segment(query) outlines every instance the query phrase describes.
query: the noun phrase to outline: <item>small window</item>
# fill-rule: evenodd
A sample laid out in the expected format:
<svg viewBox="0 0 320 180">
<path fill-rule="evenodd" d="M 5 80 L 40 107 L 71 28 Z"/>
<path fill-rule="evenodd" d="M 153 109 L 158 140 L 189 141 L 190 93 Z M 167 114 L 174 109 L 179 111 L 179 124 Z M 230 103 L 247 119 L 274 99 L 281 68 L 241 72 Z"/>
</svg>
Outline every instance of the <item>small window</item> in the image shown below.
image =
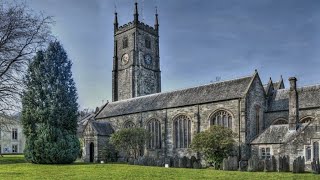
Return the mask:
<svg viewBox="0 0 320 180">
<path fill-rule="evenodd" d="M 13 130 L 12 128 L 12 140 L 17 140 L 18 138 L 18 130 L 14 128 Z"/>
<path fill-rule="evenodd" d="M 318 160 L 319 158 L 319 142 L 315 141 L 317 142 L 313 142 L 313 159 L 314 159 Z"/>
<path fill-rule="evenodd" d="M 18 151 L 18 145 L 12 145 L 12 153 L 17 153 Z"/>
<path fill-rule="evenodd" d="M 126 36 L 123 40 L 123 49 L 127 48 L 128 46 L 128 38 Z"/>
<path fill-rule="evenodd" d="M 135 126 L 135 124 L 131 121 L 126 121 L 123 126 L 125 128 L 134 128 Z"/>
<path fill-rule="evenodd" d="M 261 159 L 270 159 L 271 157 L 271 149 L 268 147 L 264 147 L 260 149 L 260 153 Z"/>
<path fill-rule="evenodd" d="M 149 49 L 151 48 L 151 42 L 149 38 L 146 38 L 145 41 L 145 47 Z"/>
<path fill-rule="evenodd" d="M 311 161 L 311 147 L 309 146 L 308 145 L 305 149 L 305 153 L 306 161 Z"/>
<path fill-rule="evenodd" d="M 256 125 L 256 135 L 260 134 L 259 133 L 260 127 L 260 107 L 258 106 L 255 107 L 255 111 Z"/>
</svg>

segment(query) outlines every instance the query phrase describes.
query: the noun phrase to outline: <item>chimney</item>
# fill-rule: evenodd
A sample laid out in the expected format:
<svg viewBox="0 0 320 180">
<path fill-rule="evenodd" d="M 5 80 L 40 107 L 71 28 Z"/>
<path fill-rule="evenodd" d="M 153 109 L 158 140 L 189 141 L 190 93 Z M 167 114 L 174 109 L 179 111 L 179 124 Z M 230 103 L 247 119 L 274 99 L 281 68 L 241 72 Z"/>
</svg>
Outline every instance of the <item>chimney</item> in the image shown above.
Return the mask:
<svg viewBox="0 0 320 180">
<path fill-rule="evenodd" d="M 298 97 L 297 88 L 296 84 L 297 80 L 295 77 L 290 77 L 289 80 L 290 84 L 289 97 L 289 130 L 297 130 L 299 119 L 299 112 Z"/>
</svg>

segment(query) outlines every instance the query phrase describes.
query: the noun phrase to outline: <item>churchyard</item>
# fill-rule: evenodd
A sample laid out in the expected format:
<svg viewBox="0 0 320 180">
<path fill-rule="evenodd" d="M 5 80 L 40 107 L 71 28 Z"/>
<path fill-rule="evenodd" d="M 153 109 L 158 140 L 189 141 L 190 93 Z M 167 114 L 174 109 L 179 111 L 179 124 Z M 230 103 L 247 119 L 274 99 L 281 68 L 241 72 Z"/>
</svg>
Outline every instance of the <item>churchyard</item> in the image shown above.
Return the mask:
<svg viewBox="0 0 320 180">
<path fill-rule="evenodd" d="M 318 179 L 320 177 L 309 172 L 295 174 L 291 172 L 251 172 L 229 171 L 215 170 L 210 168 L 204 169 L 169 168 L 161 167 L 142 166 L 134 165 L 108 163 L 104 164 L 75 162 L 76 163 L 65 165 L 51 165 L 33 164 L 25 162 L 23 155 L 5 155 L 4 157 L 0 157 L 0 179 L 75 179 L 216 179 L 273 179 Z"/>
</svg>

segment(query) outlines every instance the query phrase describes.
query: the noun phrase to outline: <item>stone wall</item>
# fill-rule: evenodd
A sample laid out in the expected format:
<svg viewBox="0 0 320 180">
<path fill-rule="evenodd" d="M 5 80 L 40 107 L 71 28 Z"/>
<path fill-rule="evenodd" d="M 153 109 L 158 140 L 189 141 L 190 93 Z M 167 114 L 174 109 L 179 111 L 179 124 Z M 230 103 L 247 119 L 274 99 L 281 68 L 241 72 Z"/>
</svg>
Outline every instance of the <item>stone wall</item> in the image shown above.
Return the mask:
<svg viewBox="0 0 320 180">
<path fill-rule="evenodd" d="M 196 152 L 192 152 L 190 148 L 174 148 L 173 139 L 174 141 L 173 132 L 173 123 L 176 117 L 180 115 L 185 115 L 190 118 L 191 122 L 191 141 L 195 134 L 201 131 L 206 131 L 209 127 L 209 120 L 211 115 L 220 110 L 224 110 L 228 112 L 232 115 L 232 129 L 237 135 L 239 131 L 239 113 L 238 100 L 232 100 L 228 101 L 224 101 L 190 106 L 175 108 L 152 111 L 133 114 L 114 117 L 99 120 L 104 121 L 110 122 L 114 130 L 116 131 L 123 128 L 124 123 L 128 121 L 132 121 L 136 127 L 141 127 L 146 128 L 148 121 L 154 118 L 161 122 L 161 131 L 162 135 L 161 140 L 162 149 L 145 149 L 143 153 L 147 156 L 157 157 L 174 157 L 176 156 L 181 158 L 185 156 L 189 158 L 192 156 L 197 156 Z M 234 139 L 237 143 L 239 139 L 238 137 Z M 239 150 L 235 147 L 235 151 Z M 237 155 L 237 151 L 233 154 Z"/>
<path fill-rule="evenodd" d="M 247 134 L 246 141 L 249 142 L 252 140 L 267 127 L 266 126 L 264 115 L 265 110 L 266 112 L 265 94 L 264 89 L 261 83 L 260 79 L 257 74 L 256 75 L 251 85 L 247 94 L 246 101 L 246 118 L 247 116 L 246 128 Z M 256 112 L 256 108 L 259 107 L 259 129 L 257 132 L 256 126 L 257 128 Z"/>
</svg>

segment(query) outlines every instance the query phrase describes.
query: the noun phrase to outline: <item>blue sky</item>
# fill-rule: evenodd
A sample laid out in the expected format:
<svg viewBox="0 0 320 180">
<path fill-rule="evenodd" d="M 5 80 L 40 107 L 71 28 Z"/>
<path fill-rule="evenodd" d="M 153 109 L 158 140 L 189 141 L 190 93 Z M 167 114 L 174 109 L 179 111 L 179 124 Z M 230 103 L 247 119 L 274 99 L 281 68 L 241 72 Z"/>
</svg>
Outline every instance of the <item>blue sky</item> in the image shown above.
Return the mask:
<svg viewBox="0 0 320 180">
<path fill-rule="evenodd" d="M 297 76 L 299 86 L 316 84 L 320 84 L 320 0 L 314 0 L 164 0 L 138 0 L 140 13 L 140 20 L 144 19 L 147 24 L 154 25 L 155 4 L 158 6 L 160 29 L 160 53 L 162 77 L 162 91 L 167 91 L 195 86 L 212 82 L 218 77 L 224 80 L 252 74 L 257 69 L 264 84 L 271 76 L 273 80 L 278 80 L 282 74 L 286 85 L 288 77 Z M 116 3 L 120 25 L 133 20 L 133 14 L 134 0 L 26 0 L 27 4 L 36 11 L 42 11 L 46 14 L 53 16 L 56 22 L 53 28 L 53 33 L 63 45 L 73 63 L 73 74 L 78 91 L 80 108 L 94 108 L 111 99 L 112 78 L 113 36 L 113 19 L 114 7 Z"/>
</svg>

